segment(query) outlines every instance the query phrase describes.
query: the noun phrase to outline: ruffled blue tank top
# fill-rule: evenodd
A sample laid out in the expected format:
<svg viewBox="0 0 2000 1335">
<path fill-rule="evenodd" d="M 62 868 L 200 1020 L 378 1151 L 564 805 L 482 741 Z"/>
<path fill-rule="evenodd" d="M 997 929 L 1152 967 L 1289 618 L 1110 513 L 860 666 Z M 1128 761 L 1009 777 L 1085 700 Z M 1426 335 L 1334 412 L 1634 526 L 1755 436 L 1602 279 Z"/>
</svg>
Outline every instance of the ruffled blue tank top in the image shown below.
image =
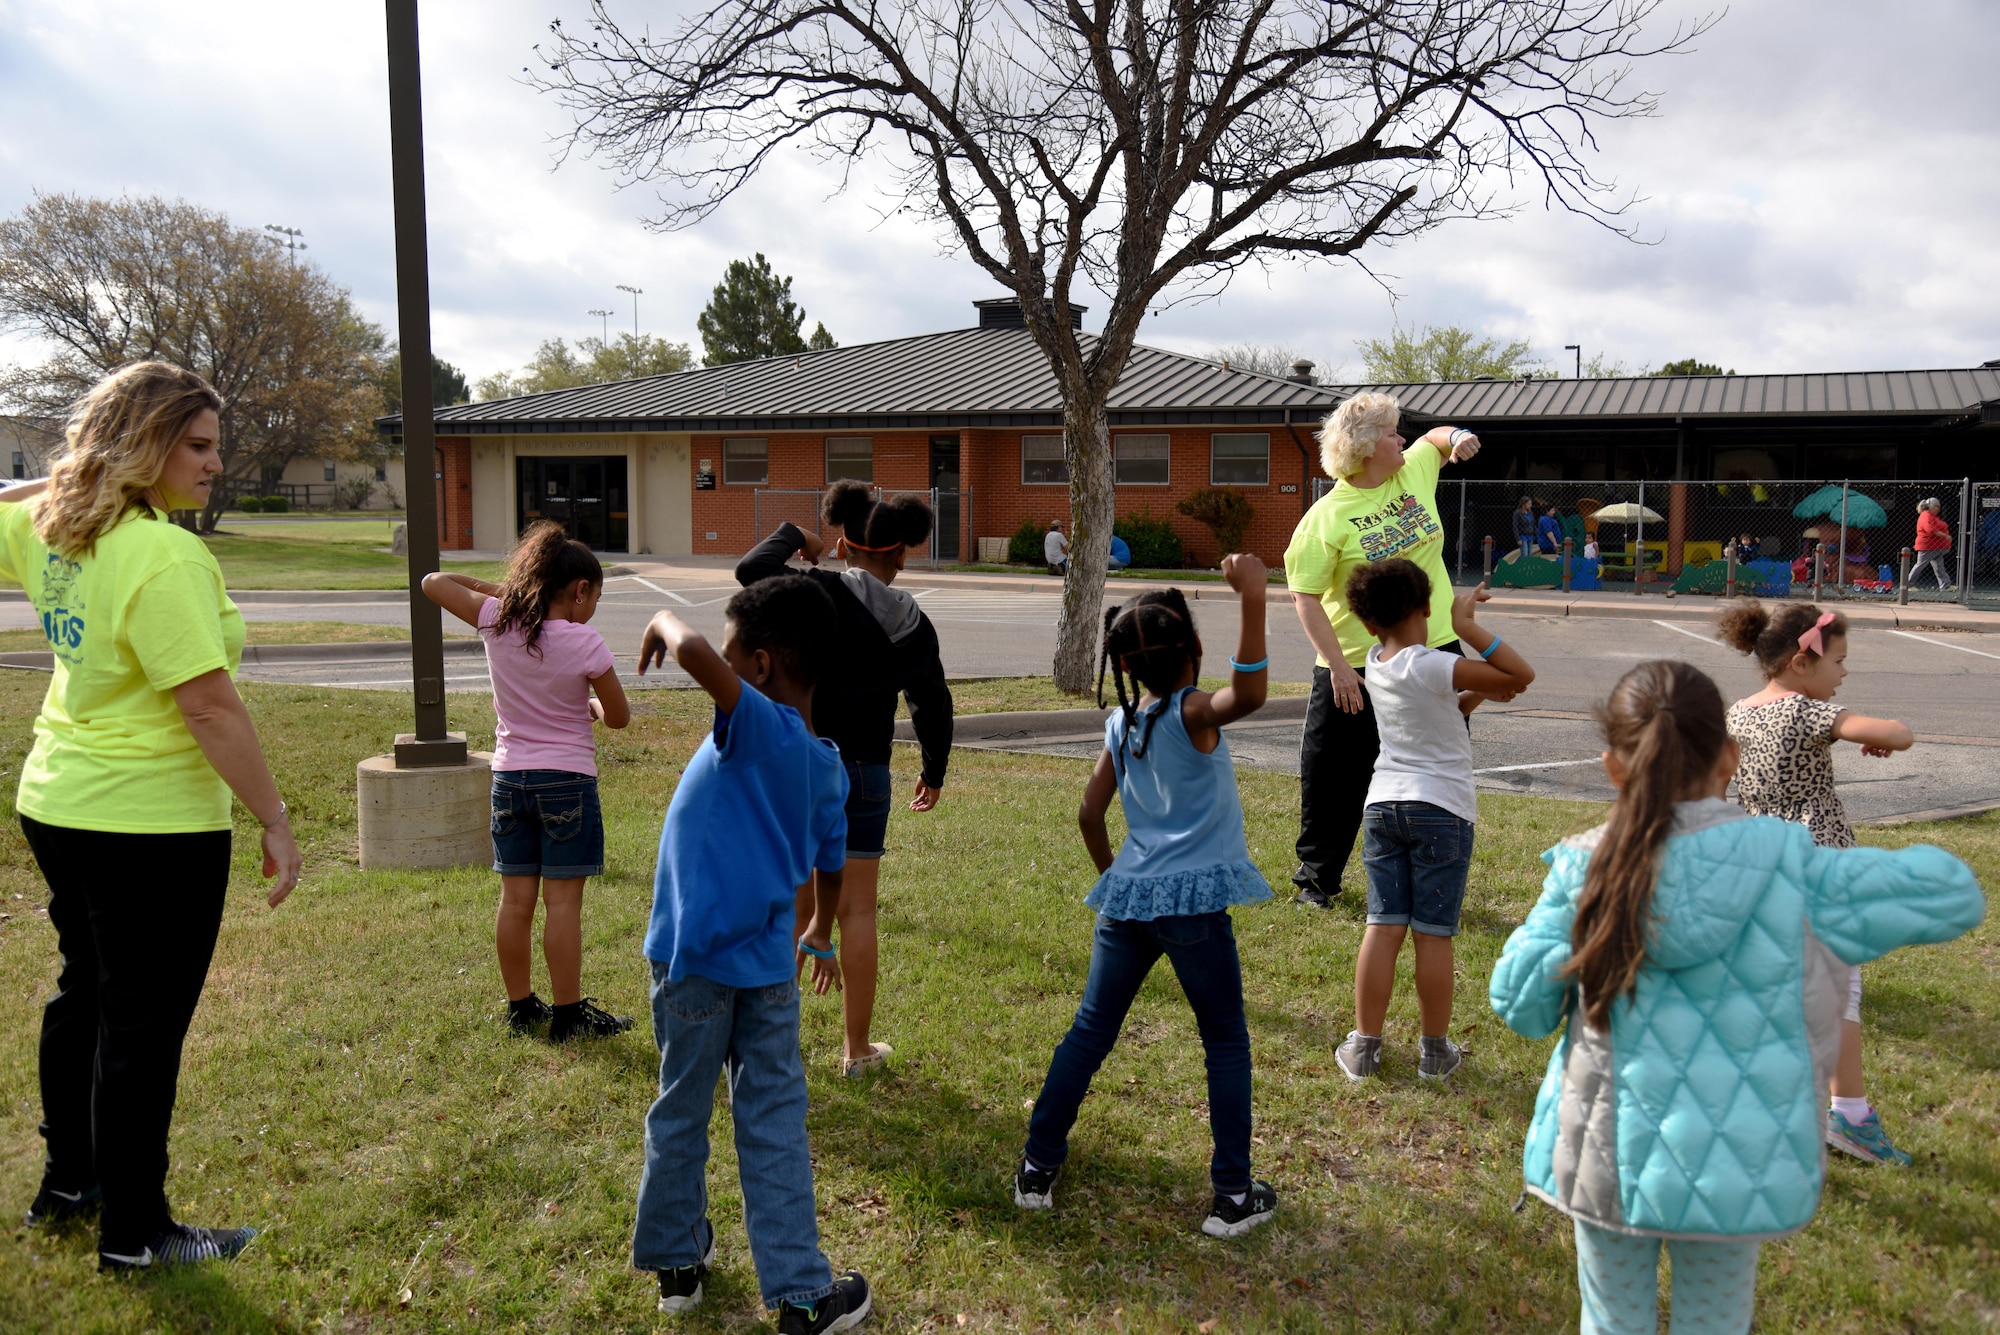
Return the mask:
<svg viewBox="0 0 2000 1335">
<path fill-rule="evenodd" d="M 1136 920 L 1207 913 L 1270 899 L 1273 891 L 1249 858 L 1237 782 L 1226 737 L 1207 755 L 1194 748 L 1183 721 L 1183 701 L 1189 688 L 1138 713 L 1129 730 L 1124 710 L 1114 711 L 1106 721 L 1105 744 L 1113 756 L 1128 833 L 1111 867 L 1103 873 L 1083 902 L 1108 918 Z"/>
</svg>

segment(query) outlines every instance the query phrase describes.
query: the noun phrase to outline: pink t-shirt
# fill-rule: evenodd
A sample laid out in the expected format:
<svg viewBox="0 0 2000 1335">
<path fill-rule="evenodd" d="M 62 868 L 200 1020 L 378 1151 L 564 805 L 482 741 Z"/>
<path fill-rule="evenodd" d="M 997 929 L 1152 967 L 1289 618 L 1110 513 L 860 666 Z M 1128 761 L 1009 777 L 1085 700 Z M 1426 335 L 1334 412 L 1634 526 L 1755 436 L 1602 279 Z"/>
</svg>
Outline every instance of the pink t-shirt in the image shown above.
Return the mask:
<svg viewBox="0 0 2000 1335">
<path fill-rule="evenodd" d="M 488 597 L 480 609 L 478 627 L 485 642 L 497 718 L 497 738 L 492 767 L 495 771 L 551 770 L 596 776 L 593 722 L 589 712 L 590 680 L 613 668 L 613 657 L 600 633 L 586 624 L 554 619 L 544 622 L 536 647 L 540 656 L 529 652 L 519 628 L 496 635 L 499 601 Z"/>
</svg>

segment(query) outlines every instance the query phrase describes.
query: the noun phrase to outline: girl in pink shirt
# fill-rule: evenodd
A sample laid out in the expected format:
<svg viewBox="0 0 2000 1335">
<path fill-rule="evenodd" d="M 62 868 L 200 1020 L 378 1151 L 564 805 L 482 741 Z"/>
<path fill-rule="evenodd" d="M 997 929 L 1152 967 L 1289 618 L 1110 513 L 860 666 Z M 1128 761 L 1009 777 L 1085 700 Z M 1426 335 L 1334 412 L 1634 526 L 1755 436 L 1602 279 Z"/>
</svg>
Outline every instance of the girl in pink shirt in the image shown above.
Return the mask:
<svg viewBox="0 0 2000 1335">
<path fill-rule="evenodd" d="M 552 1040 L 617 1034 L 633 1025 L 631 1017 L 610 1015 L 581 995 L 581 899 L 586 878 L 602 873 L 604 837 L 597 787 L 593 719 L 619 729 L 629 723 L 630 710 L 602 635 L 588 625 L 602 594 L 603 572 L 596 555 L 553 522 L 542 521 L 526 531 L 513 554 L 505 584 L 496 586 L 459 574 L 431 573 L 422 582 L 425 595 L 479 631 L 486 647 L 497 719 L 492 791 L 494 866 L 503 883 L 495 937 L 512 1030 L 520 1034 L 547 1020 Z M 544 1003 L 531 989 L 531 933 L 538 897 L 545 906 L 543 948 L 554 1004 Z"/>
</svg>

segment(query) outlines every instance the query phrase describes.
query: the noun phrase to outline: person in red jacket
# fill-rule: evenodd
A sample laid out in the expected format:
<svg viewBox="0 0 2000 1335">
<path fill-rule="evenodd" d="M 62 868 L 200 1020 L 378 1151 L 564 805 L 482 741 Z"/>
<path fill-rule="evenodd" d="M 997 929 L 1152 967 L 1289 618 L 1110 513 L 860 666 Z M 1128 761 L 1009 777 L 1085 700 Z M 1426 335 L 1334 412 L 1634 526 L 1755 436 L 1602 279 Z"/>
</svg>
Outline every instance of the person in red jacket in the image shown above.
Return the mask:
<svg viewBox="0 0 2000 1335">
<path fill-rule="evenodd" d="M 1936 578 L 1937 588 L 1951 588 L 1954 582 L 1947 568 L 1945 559 L 1951 550 L 1952 538 L 1949 524 L 1940 516 L 1941 504 L 1939 497 L 1930 497 L 1920 502 L 1914 544 L 1917 556 L 1910 575 L 1910 582 L 1913 588 L 1920 573 L 1929 567 Z"/>
</svg>

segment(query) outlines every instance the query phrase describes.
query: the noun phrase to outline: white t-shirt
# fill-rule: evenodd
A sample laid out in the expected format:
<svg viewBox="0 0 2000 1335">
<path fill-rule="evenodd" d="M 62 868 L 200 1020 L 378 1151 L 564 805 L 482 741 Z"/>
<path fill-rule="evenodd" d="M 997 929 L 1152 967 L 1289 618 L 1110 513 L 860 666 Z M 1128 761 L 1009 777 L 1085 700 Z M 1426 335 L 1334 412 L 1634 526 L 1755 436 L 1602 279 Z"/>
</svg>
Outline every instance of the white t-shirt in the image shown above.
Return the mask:
<svg viewBox="0 0 2000 1335">
<path fill-rule="evenodd" d="M 1052 529 L 1045 535 L 1044 548 L 1046 564 L 1053 565 L 1062 563 L 1066 558 L 1068 543 L 1067 538 L 1058 530 Z"/>
<path fill-rule="evenodd" d="M 1472 745 L 1466 722 L 1459 709 L 1452 677 L 1460 656 L 1430 647 L 1406 648 L 1385 660 L 1379 642 L 1368 649 L 1364 681 L 1376 717 L 1380 748 L 1365 803 L 1418 800 L 1439 807 L 1472 824 L 1477 821 Z"/>
</svg>

